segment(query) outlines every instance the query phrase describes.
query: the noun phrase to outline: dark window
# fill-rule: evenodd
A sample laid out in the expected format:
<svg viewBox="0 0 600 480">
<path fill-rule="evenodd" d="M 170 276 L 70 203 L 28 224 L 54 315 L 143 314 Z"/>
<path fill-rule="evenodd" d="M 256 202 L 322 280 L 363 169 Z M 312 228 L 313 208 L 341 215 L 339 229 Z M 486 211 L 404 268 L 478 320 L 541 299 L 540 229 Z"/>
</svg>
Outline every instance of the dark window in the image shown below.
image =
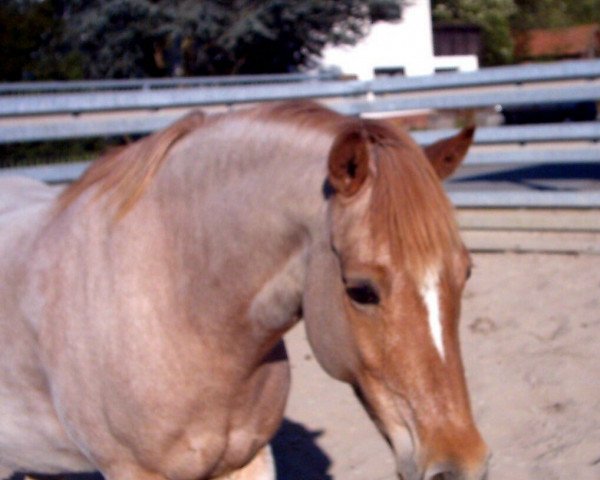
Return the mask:
<svg viewBox="0 0 600 480">
<path fill-rule="evenodd" d="M 435 68 L 435 73 L 437 74 L 442 73 L 450 73 L 457 72 L 459 71 L 457 67 L 441 67 L 439 68 Z"/>
<path fill-rule="evenodd" d="M 452 55 L 475 55 L 479 56 L 481 49 L 481 35 L 479 27 L 470 25 L 436 25 L 433 30 L 434 52 L 435 56 Z"/>
<path fill-rule="evenodd" d="M 372 22 L 383 21 L 391 21 L 400 20 L 402 17 L 402 10 L 399 2 L 393 4 L 388 1 L 375 1 L 377 0 L 371 2 L 369 6 L 369 14 Z"/>
<path fill-rule="evenodd" d="M 405 76 L 405 71 L 404 67 L 379 67 L 374 69 L 374 73 L 376 77 L 386 77 Z"/>
</svg>

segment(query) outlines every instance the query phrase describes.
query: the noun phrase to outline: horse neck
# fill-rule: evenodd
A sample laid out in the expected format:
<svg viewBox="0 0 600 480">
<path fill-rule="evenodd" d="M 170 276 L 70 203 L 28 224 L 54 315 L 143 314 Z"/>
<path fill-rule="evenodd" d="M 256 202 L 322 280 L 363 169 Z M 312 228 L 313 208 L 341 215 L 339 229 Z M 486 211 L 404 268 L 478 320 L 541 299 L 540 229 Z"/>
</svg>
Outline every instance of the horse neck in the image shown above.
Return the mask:
<svg viewBox="0 0 600 480">
<path fill-rule="evenodd" d="M 193 133 L 176 145 L 169 160 L 164 166 L 153 190 L 154 199 L 160 207 L 172 248 L 177 251 L 178 264 L 190 312 L 203 312 L 195 321 L 225 326 L 225 330 L 239 328 L 251 333 L 246 339 L 254 343 L 274 344 L 295 321 L 301 304 L 306 270 L 306 254 L 310 244 L 324 230 L 325 204 L 322 192 L 327 154 L 332 138 L 315 131 L 300 135 L 288 126 L 279 124 L 263 125 L 241 121 L 217 122 Z"/>
</svg>

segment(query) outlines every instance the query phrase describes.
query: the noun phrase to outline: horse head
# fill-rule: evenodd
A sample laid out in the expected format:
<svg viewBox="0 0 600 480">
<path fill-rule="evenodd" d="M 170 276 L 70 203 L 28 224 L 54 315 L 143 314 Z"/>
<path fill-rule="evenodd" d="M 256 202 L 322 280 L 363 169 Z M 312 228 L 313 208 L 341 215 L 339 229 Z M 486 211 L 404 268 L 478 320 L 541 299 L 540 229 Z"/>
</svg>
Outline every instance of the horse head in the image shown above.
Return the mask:
<svg viewBox="0 0 600 480">
<path fill-rule="evenodd" d="M 327 197 L 327 227 L 323 236 L 315 240 L 310 252 L 306 287 L 303 300 L 304 316 L 309 340 L 319 362 L 330 375 L 351 384 L 358 397 L 395 453 L 400 477 L 406 480 L 482 479 L 485 475 L 488 450 L 473 421 L 460 352 L 458 329 L 461 295 L 470 271 L 469 255 L 459 236 L 452 208 L 444 193 L 440 180 L 452 173 L 464 157 L 473 137 L 473 129 L 465 129 L 458 135 L 421 150 L 406 134 L 380 122 L 363 120 L 346 126 L 337 136 L 330 151 L 324 191 Z"/>
</svg>

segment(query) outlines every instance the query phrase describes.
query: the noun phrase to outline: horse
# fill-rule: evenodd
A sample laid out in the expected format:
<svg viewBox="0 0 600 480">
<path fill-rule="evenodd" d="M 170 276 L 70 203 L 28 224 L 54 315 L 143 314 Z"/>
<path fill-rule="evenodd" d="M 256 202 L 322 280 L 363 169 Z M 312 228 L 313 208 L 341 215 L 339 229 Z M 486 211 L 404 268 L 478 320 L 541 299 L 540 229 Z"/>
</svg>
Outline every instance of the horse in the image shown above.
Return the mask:
<svg viewBox="0 0 600 480">
<path fill-rule="evenodd" d="M 43 474 L 98 471 L 108 480 L 274 479 L 276 475 L 269 443 L 282 421 L 290 383 L 290 368 L 282 337 L 301 319 L 318 362 L 331 376 L 349 384 L 392 449 L 399 477 L 405 480 L 483 479 L 489 453 L 473 419 L 461 358 L 458 331 L 461 294 L 469 274 L 470 260 L 440 180 L 457 169 L 472 141 L 473 127 L 423 149 L 405 132 L 382 121 L 346 117 L 314 102 L 299 101 L 268 104 L 225 114 L 192 113 L 172 125 L 93 162 L 81 178 L 61 191 L 32 180 L 2 180 L 0 287 L 0 479 L 16 471 Z"/>
</svg>

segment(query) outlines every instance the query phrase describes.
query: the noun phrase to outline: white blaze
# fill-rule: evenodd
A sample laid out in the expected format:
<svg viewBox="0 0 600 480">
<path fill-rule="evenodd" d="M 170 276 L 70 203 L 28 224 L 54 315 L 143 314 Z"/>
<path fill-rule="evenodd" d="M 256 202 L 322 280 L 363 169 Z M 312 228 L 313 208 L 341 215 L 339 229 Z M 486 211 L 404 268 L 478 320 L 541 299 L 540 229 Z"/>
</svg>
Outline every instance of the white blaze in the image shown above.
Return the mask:
<svg viewBox="0 0 600 480">
<path fill-rule="evenodd" d="M 424 283 L 421 292 L 428 314 L 428 322 L 434 345 L 438 351 L 443 360 L 445 356 L 443 341 L 443 331 L 441 319 L 439 284 L 439 276 L 436 270 L 431 270 L 425 277 Z"/>
</svg>

